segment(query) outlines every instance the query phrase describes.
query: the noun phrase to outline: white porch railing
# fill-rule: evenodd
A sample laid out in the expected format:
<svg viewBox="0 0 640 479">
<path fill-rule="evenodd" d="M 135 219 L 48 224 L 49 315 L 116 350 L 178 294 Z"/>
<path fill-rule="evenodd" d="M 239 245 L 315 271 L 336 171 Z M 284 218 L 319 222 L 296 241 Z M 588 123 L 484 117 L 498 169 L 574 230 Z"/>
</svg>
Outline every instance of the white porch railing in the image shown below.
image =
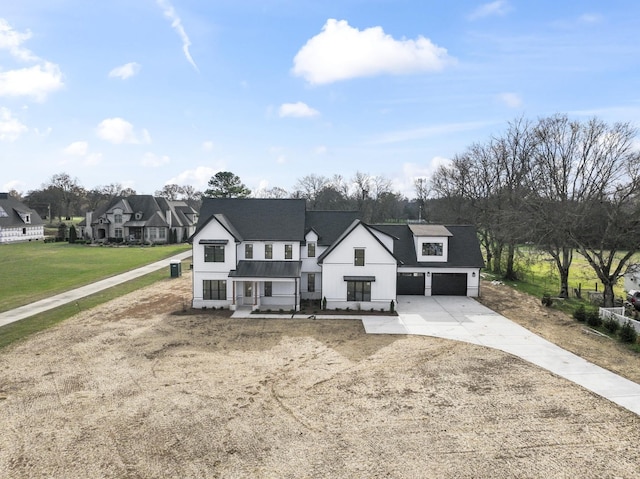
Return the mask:
<svg viewBox="0 0 640 479">
<path fill-rule="evenodd" d="M 640 321 L 635 320 L 625 316 L 624 313 L 626 308 L 622 307 L 605 308 L 599 307 L 599 314 L 602 319 L 613 319 L 617 321 L 620 325 L 624 325 L 628 321 L 636 331 L 640 333 Z"/>
</svg>

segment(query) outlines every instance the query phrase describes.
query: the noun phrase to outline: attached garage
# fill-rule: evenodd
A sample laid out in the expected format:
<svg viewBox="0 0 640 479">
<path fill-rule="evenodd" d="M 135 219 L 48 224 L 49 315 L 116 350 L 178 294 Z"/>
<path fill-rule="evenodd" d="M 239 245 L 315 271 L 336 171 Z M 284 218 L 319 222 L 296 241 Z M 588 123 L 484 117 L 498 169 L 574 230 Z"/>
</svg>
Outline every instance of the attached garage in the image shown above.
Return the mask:
<svg viewBox="0 0 640 479">
<path fill-rule="evenodd" d="M 425 277 L 424 273 L 399 273 L 397 276 L 397 295 L 425 295 Z"/>
<path fill-rule="evenodd" d="M 465 296 L 467 295 L 467 273 L 432 273 L 432 282 L 431 295 L 438 295 Z"/>
</svg>

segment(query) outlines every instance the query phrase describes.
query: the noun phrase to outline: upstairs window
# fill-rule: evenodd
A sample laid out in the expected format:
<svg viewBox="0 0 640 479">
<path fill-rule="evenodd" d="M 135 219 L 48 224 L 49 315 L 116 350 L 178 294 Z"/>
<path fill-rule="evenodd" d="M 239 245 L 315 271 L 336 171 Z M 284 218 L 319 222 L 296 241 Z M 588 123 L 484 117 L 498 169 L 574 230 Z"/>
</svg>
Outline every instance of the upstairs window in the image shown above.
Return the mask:
<svg viewBox="0 0 640 479">
<path fill-rule="evenodd" d="M 422 256 L 443 256 L 443 243 L 422 243 Z"/>
<path fill-rule="evenodd" d="M 204 245 L 204 258 L 205 262 L 225 262 L 225 249 L 224 245 Z"/>
<path fill-rule="evenodd" d="M 245 244 L 245 259 L 253 259 L 253 244 Z"/>
<path fill-rule="evenodd" d="M 271 244 L 265 244 L 265 259 L 272 259 L 273 255 L 273 245 Z"/>
<path fill-rule="evenodd" d="M 286 259 L 292 259 L 293 255 L 293 246 L 290 244 L 285 244 L 284 248 L 285 258 Z"/>
<path fill-rule="evenodd" d="M 354 251 L 354 265 L 357 266 L 364 266 L 365 264 L 365 249 L 361 248 L 356 248 Z"/>
<path fill-rule="evenodd" d="M 316 244 L 314 243 L 308 243 L 307 248 L 307 255 L 310 259 L 311 258 L 316 256 Z"/>
<path fill-rule="evenodd" d="M 123 222 L 123 218 L 122 214 L 115 214 L 114 217 L 114 221 L 116 224 L 121 223 Z"/>
</svg>

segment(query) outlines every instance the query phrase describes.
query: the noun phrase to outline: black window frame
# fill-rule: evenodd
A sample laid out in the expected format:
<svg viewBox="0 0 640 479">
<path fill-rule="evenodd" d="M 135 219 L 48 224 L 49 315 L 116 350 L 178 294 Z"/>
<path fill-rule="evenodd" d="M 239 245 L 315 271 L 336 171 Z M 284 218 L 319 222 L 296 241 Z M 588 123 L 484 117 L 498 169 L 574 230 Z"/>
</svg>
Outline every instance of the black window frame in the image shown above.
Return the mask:
<svg viewBox="0 0 640 479">
<path fill-rule="evenodd" d="M 293 245 L 291 244 L 285 244 L 284 247 L 284 259 L 293 259 Z"/>
<path fill-rule="evenodd" d="M 273 244 L 269 243 L 267 244 L 265 244 L 265 259 L 272 259 L 273 257 Z"/>
<path fill-rule="evenodd" d="M 227 300 L 227 289 L 226 280 L 208 280 L 204 279 L 203 282 L 203 300 Z"/>
<path fill-rule="evenodd" d="M 307 278 L 307 292 L 315 292 L 316 290 L 316 277 L 315 273 L 308 273 Z"/>
<path fill-rule="evenodd" d="M 245 259 L 253 259 L 253 244 L 251 243 L 246 243 L 245 246 Z"/>
<path fill-rule="evenodd" d="M 307 246 L 307 256 L 310 258 L 312 258 L 316 256 L 316 243 L 314 242 L 309 242 Z"/>
<path fill-rule="evenodd" d="M 209 263 L 225 263 L 225 245 L 204 245 L 204 262 Z"/>
<path fill-rule="evenodd" d="M 267 297 L 272 297 L 273 293 L 273 282 L 269 281 L 265 281 L 264 284 L 264 296 Z"/>
<path fill-rule="evenodd" d="M 365 249 L 363 248 L 355 248 L 354 251 L 354 266 L 365 266 Z"/>
<path fill-rule="evenodd" d="M 347 301 L 371 301 L 371 281 L 347 281 Z"/>
</svg>

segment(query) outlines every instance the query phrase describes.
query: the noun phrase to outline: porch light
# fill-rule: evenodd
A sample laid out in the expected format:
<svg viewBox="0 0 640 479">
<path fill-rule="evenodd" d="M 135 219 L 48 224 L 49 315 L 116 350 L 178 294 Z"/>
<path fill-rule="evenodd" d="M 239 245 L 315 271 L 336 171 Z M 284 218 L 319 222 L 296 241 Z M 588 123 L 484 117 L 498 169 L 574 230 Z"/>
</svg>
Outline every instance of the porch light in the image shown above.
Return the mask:
<svg viewBox="0 0 640 479">
<path fill-rule="evenodd" d="M 430 277 L 431 276 L 431 272 L 427 272 L 427 277 Z"/>
<path fill-rule="evenodd" d="M 476 277 L 476 275 L 475 271 L 473 272 L 472 273 L 472 277 Z"/>
</svg>

